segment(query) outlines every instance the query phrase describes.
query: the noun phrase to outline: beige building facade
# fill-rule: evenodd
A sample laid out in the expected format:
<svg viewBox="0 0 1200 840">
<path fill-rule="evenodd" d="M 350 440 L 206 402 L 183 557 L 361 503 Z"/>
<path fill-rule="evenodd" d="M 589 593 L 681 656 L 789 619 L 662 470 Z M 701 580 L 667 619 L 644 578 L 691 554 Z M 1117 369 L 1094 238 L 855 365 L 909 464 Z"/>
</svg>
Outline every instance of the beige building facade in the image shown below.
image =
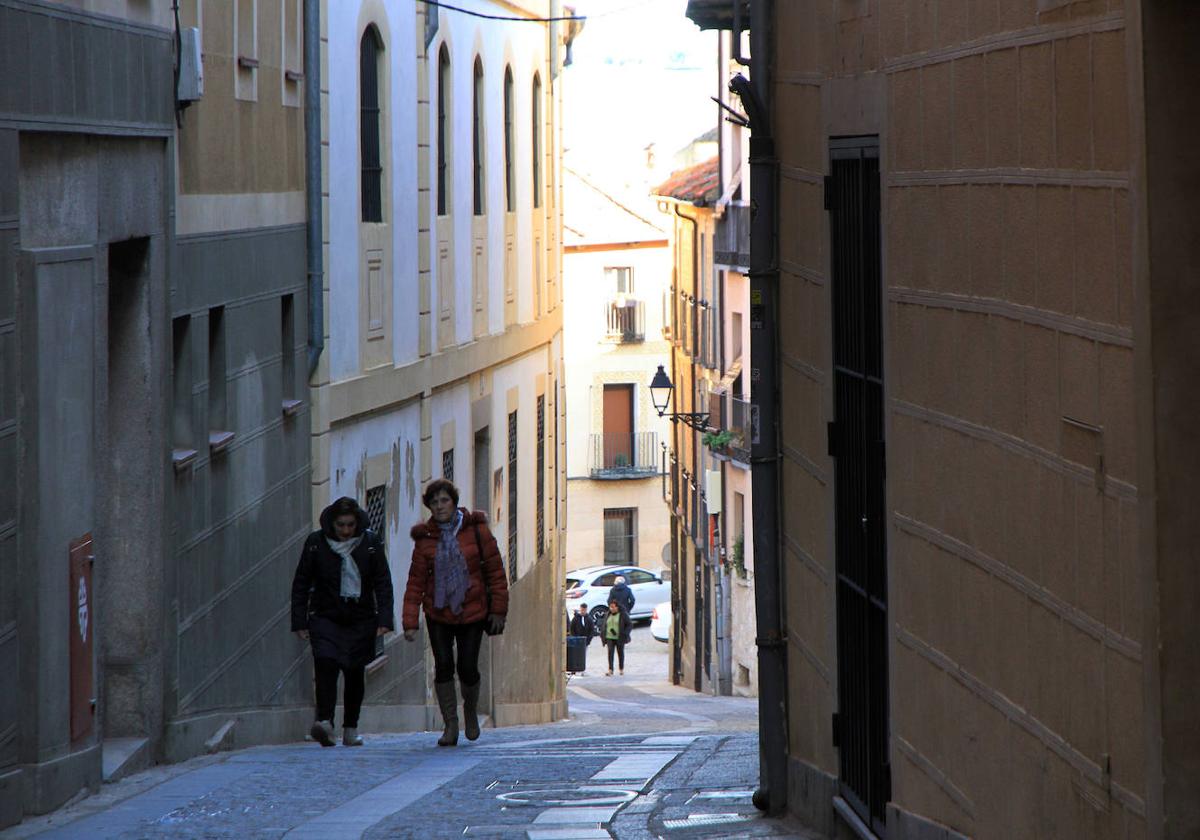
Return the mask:
<svg viewBox="0 0 1200 840">
<path fill-rule="evenodd" d="M 1196 449 L 1185 428 L 1195 363 L 1194 296 L 1184 290 L 1196 268 L 1197 214 L 1182 185 L 1200 169 L 1191 129 L 1194 89 L 1196 16 L 1186 4 L 1131 2 L 753 3 L 742 20 L 760 26 L 750 70 L 768 80 L 753 136 L 774 142 L 775 155 L 758 157 L 778 192 L 778 367 L 780 540 L 756 552 L 781 564 L 786 672 L 786 807 L 833 836 L 908 838 L 1187 838 L 1200 833 L 1194 605 L 1200 586 L 1194 563 Z M 702 25 L 731 28 L 730 4 L 692 1 L 689 14 Z"/>
<path fill-rule="evenodd" d="M 663 575 L 669 542 L 668 519 L 662 505 L 664 448 L 670 423 L 656 415 L 647 389 L 656 367 L 666 356 L 668 346 L 664 339 L 663 302 L 670 275 L 668 236 L 656 220 L 654 205 L 645 198 L 615 197 L 578 172 L 567 169 L 564 178 L 564 317 L 571 325 L 566 341 L 568 427 L 572 430 L 567 446 L 568 509 L 566 570 L 606 564 L 638 565 L 657 575 Z"/>
</svg>

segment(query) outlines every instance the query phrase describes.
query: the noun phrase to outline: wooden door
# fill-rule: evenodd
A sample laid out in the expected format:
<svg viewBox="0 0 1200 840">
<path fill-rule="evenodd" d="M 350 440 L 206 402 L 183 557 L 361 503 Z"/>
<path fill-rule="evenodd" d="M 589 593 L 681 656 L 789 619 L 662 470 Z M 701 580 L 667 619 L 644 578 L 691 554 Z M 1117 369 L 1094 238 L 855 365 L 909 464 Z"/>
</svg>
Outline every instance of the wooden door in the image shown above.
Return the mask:
<svg viewBox="0 0 1200 840">
<path fill-rule="evenodd" d="M 632 466 L 633 406 L 633 386 L 629 384 L 604 385 L 603 423 L 604 428 L 603 443 L 604 467 L 608 469 Z"/>
</svg>

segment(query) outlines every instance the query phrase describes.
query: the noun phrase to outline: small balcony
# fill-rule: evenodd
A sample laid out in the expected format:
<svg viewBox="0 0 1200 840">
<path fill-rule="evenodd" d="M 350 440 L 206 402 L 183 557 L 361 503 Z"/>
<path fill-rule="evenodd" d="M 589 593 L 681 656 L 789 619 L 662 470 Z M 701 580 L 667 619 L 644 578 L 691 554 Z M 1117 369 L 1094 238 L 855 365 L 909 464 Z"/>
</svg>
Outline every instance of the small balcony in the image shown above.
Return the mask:
<svg viewBox="0 0 1200 840">
<path fill-rule="evenodd" d="M 659 474 L 659 454 L 657 432 L 612 432 L 591 434 L 589 438 L 589 472 L 593 479 L 623 479 L 651 477 Z"/>
<path fill-rule="evenodd" d="M 645 337 L 645 306 L 643 301 L 629 297 L 622 296 L 608 302 L 605 307 L 608 340 L 618 343 L 636 343 L 643 342 Z"/>
<path fill-rule="evenodd" d="M 726 266 L 744 272 L 748 271 L 750 266 L 750 230 L 751 222 L 749 206 L 731 204 L 726 207 L 723 215 L 717 223 L 714 239 L 714 263 Z"/>
</svg>

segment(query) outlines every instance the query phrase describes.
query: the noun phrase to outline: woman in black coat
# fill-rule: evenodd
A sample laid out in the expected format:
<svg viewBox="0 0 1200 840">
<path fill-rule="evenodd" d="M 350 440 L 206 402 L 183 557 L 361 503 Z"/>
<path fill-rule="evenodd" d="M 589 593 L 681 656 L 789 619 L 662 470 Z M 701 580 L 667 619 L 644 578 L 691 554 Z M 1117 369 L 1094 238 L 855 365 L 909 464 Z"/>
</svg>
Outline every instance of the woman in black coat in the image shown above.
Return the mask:
<svg viewBox="0 0 1200 840">
<path fill-rule="evenodd" d="M 393 588 L 384 546 L 380 537 L 368 528 L 368 517 L 355 500 L 344 496 L 325 509 L 320 516 L 321 528 L 307 537 L 292 583 L 292 631 L 312 645 L 316 685 L 316 719 L 309 733 L 323 746 L 334 746 L 333 720 L 339 672 L 344 676 L 343 745 L 360 746 L 363 740 L 357 733 L 358 719 L 365 690 L 365 667 L 375 656 L 375 638 L 394 630 Z"/>
</svg>

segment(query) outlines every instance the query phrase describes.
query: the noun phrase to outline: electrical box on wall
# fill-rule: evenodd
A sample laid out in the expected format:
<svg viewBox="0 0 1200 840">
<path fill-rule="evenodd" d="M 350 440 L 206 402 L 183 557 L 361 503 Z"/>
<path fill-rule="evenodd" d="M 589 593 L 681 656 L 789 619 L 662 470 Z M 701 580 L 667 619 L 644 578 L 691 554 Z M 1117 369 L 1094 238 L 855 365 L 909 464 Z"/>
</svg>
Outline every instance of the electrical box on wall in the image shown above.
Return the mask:
<svg viewBox="0 0 1200 840">
<path fill-rule="evenodd" d="M 179 74 L 177 88 L 177 100 L 181 102 L 193 102 L 202 98 L 204 91 L 204 84 L 200 32 L 198 28 L 190 27 L 180 30 Z"/>
</svg>

